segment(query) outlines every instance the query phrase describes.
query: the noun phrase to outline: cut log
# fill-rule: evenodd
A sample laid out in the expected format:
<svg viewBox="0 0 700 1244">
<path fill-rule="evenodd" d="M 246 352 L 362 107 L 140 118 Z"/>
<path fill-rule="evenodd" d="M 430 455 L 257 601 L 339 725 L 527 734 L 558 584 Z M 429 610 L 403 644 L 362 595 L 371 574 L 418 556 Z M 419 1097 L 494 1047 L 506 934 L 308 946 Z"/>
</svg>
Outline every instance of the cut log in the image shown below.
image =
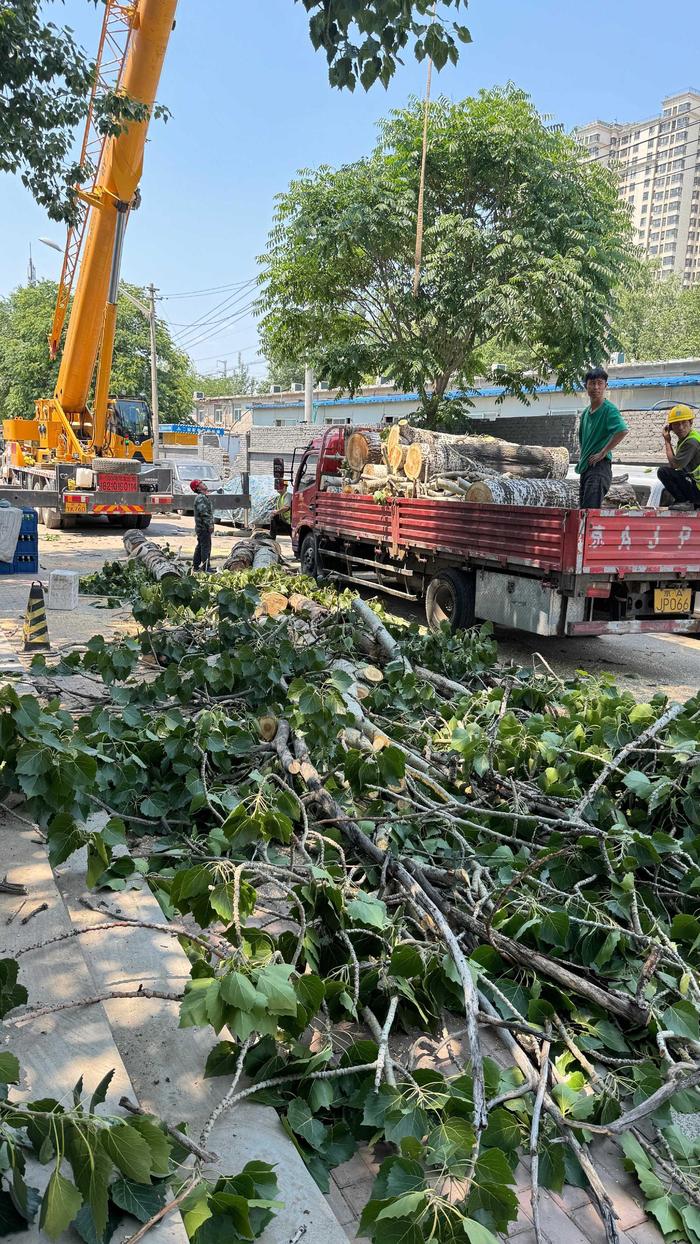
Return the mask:
<svg viewBox="0 0 700 1244">
<path fill-rule="evenodd" d="M 393 472 L 397 473 L 401 471 L 404 466 L 408 446 L 397 440 L 395 444 L 391 446 L 387 446 L 387 459 L 389 466 Z"/>
<path fill-rule="evenodd" d="M 287 597 L 282 593 L 272 590 L 261 592 L 260 601 L 254 613 L 255 618 L 264 616 L 277 617 L 286 610 L 289 602 Z"/>
<path fill-rule="evenodd" d="M 259 569 L 280 564 L 281 560 L 281 553 L 278 545 L 276 541 L 268 539 L 261 540 L 259 539 L 254 541 L 254 546 L 252 560 L 252 569 Z"/>
<path fill-rule="evenodd" d="M 154 579 L 159 582 L 166 577 L 181 577 L 184 569 L 179 565 L 165 556 L 159 546 L 154 542 L 146 538 L 141 531 L 132 529 L 126 532 L 123 538 L 124 545 L 129 555 L 142 563 Z"/>
<path fill-rule="evenodd" d="M 380 433 L 370 430 L 362 430 L 351 433 L 346 442 L 345 452 L 348 463 L 353 471 L 361 471 L 367 463 L 382 463 L 382 445 Z"/>
<path fill-rule="evenodd" d="M 406 475 L 412 479 L 428 479 L 432 476 L 475 466 L 489 467 L 497 472 L 522 473 L 532 478 L 558 478 L 568 470 L 568 451 L 563 447 L 557 453 L 539 446 L 519 445 L 489 437 L 476 437 L 446 438 L 441 436 L 433 440 L 415 440 L 407 449 L 404 467 Z"/>
<path fill-rule="evenodd" d="M 490 477 L 471 484 L 465 499 L 470 502 L 530 506 L 558 506 L 564 508 L 578 508 L 579 498 L 579 484 L 577 480 L 525 479 L 505 479 L 501 477 Z M 634 491 L 629 485 L 612 485 L 605 499 L 603 505 L 613 507 L 637 504 Z"/>
<path fill-rule="evenodd" d="M 362 479 L 386 479 L 390 473 L 388 465 L 381 463 L 377 464 L 369 463 L 364 468 L 362 474 Z"/>
<path fill-rule="evenodd" d="M 248 569 L 252 567 L 257 541 L 249 538 L 243 538 L 235 542 L 232 547 L 228 559 L 224 564 L 223 569 L 229 571 L 238 571 Z"/>
</svg>

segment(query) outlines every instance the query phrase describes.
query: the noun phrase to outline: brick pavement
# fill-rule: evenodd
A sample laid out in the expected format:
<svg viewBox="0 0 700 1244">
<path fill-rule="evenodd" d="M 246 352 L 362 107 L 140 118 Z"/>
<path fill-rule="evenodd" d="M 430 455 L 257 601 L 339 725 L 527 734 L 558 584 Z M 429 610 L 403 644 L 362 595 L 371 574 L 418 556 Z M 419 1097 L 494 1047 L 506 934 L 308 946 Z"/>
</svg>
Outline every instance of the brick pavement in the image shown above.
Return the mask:
<svg viewBox="0 0 700 1244">
<path fill-rule="evenodd" d="M 620 1244 L 663 1244 L 663 1236 L 644 1211 L 642 1194 L 633 1177 L 624 1170 L 617 1146 L 611 1139 L 603 1139 L 592 1146 L 592 1156 L 610 1196 L 617 1215 Z M 542 1244 L 605 1244 L 605 1233 L 594 1203 L 585 1189 L 568 1186 L 559 1194 L 541 1189 L 539 1203 Z M 327 1201 L 351 1241 L 356 1238 L 362 1208 L 371 1197 L 374 1178 L 381 1160 L 366 1147 L 361 1147 L 351 1159 L 333 1171 Z M 519 1202 L 519 1213 L 504 1239 L 516 1239 L 518 1244 L 535 1244 L 532 1214 L 529 1162 L 527 1158 L 517 1166 L 515 1191 Z M 417 1066 L 433 1066 L 446 1074 L 456 1074 L 461 1070 L 465 1053 L 462 1040 L 449 1041 L 444 1059 L 432 1059 L 427 1053 L 417 1059 Z M 483 1053 L 504 1067 L 511 1065 L 503 1046 L 493 1032 L 481 1028 Z"/>
</svg>

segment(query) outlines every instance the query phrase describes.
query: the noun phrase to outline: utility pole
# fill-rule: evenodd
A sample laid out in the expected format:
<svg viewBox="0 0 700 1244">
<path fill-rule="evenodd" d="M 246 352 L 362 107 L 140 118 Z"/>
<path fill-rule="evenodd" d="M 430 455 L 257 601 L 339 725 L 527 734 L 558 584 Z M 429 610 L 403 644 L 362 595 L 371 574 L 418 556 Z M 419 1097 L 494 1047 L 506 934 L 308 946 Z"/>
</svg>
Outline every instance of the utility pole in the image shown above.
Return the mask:
<svg viewBox="0 0 700 1244">
<path fill-rule="evenodd" d="M 304 390 L 304 423 L 309 425 L 312 421 L 313 403 L 314 376 L 312 369 L 309 365 L 305 365 Z"/>
<path fill-rule="evenodd" d="M 151 376 L 151 396 L 153 439 L 153 463 L 157 464 L 159 456 L 159 409 L 157 363 L 156 322 L 155 300 L 156 296 L 156 288 L 152 283 L 148 286 L 149 300 L 150 352 Z"/>
<path fill-rule="evenodd" d="M 33 261 L 31 244 L 30 242 L 29 249 L 28 278 L 28 282 L 29 286 L 36 286 L 36 269 Z"/>
</svg>

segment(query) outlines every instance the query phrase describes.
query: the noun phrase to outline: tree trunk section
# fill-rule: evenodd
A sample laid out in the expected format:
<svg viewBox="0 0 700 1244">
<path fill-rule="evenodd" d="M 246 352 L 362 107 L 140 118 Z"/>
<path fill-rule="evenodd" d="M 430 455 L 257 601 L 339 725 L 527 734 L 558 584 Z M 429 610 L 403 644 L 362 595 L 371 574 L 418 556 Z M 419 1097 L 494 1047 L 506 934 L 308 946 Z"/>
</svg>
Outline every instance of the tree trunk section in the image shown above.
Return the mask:
<svg viewBox="0 0 700 1244">
<path fill-rule="evenodd" d="M 152 577 L 159 582 L 168 576 L 181 577 L 183 573 L 183 568 L 165 556 L 158 545 L 145 537 L 140 530 L 130 529 L 123 535 L 123 543 L 129 555 L 143 563 Z"/>
<path fill-rule="evenodd" d="M 346 442 L 345 452 L 348 463 L 353 471 L 361 471 L 369 463 L 382 463 L 382 445 L 380 433 L 370 430 L 363 430 L 351 433 Z"/>
<path fill-rule="evenodd" d="M 404 466 L 405 474 L 410 478 L 428 480 L 434 475 L 463 470 L 473 466 L 489 468 L 495 472 L 525 475 L 531 478 L 563 478 L 568 468 L 568 451 L 563 447 L 555 452 L 538 446 L 519 445 L 489 437 L 446 437 L 441 435 L 433 440 L 416 440 L 407 448 Z"/>
<path fill-rule="evenodd" d="M 258 569 L 280 564 L 281 560 L 281 555 L 279 547 L 275 541 L 269 540 L 259 540 L 255 542 L 252 560 L 252 569 Z"/>
<path fill-rule="evenodd" d="M 229 571 L 239 571 L 251 568 L 257 544 L 255 540 L 248 538 L 237 540 L 232 546 L 231 551 L 227 560 L 224 564 L 223 569 Z"/>
<path fill-rule="evenodd" d="M 508 479 L 501 477 L 494 477 L 473 483 L 464 498 L 470 502 L 519 506 L 537 506 L 571 508 L 579 508 L 579 482 L 574 480 L 530 479 Z M 633 488 L 627 485 L 613 485 L 605 497 L 604 506 L 617 507 L 625 505 L 637 505 Z"/>
</svg>

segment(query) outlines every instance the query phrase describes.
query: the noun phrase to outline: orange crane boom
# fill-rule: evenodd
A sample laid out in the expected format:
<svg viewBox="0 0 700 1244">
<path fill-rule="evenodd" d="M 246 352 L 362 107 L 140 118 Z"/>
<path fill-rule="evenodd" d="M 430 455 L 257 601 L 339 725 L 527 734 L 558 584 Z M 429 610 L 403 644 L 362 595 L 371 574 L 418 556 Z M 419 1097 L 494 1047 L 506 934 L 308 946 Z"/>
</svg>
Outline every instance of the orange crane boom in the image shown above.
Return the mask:
<svg viewBox="0 0 700 1244">
<path fill-rule="evenodd" d="M 116 299 L 123 232 L 141 176 L 148 119 L 127 124 L 117 136 L 109 138 L 105 144 L 91 200 L 86 242 L 73 302 L 54 397 L 69 420 L 85 411 L 101 341 L 104 358 L 101 367 L 108 386 L 116 318 Z M 131 30 L 125 66 L 119 86 L 121 93 L 151 109 L 154 102 L 178 0 L 140 0 L 131 10 Z M 92 441 L 96 449 L 101 449 L 105 434 L 106 388 L 103 383 L 103 410 L 96 401 Z"/>
</svg>

